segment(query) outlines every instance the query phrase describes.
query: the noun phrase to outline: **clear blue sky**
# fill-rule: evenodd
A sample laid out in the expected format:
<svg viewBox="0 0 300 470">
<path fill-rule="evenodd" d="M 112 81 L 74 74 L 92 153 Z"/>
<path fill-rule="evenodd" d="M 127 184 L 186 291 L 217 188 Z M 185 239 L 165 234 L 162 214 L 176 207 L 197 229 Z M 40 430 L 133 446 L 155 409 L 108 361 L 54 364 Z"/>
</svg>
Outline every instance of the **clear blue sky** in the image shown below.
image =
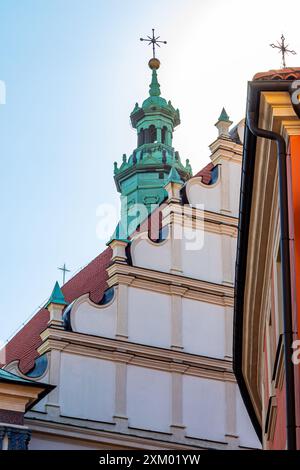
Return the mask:
<svg viewBox="0 0 300 470">
<path fill-rule="evenodd" d="M 169 44 L 159 54 L 162 64 L 159 75 L 163 97 L 171 100 L 181 111 L 182 124 L 175 135 L 174 144 L 184 158 L 189 157 L 195 171 L 208 161 L 208 146 L 216 136 L 214 124 L 223 105 L 235 122 L 244 116 L 246 83 L 255 72 L 280 67 L 280 58 L 268 45 L 285 32 L 293 48 L 300 50 L 298 17 L 299 2 L 289 2 L 289 10 L 282 10 L 282 2 L 252 0 L 250 13 L 250 3 L 229 0 L 0 0 L 0 79 L 5 82 L 7 90 L 6 104 L 0 106 L 0 175 L 1 193 L 0 204 L 2 227 L 0 234 L 1 258 L 0 339 L 4 340 L 49 296 L 56 279 L 62 280 L 57 267 L 65 262 L 74 272 L 101 252 L 106 242 L 97 237 L 97 208 L 101 203 L 116 202 L 118 197 L 113 180 L 113 162 L 121 159 L 122 153 L 130 154 L 135 145 L 135 135 L 129 124 L 129 115 L 135 103 L 146 97 L 150 78 L 147 62 L 150 57 L 150 49 L 138 40 L 141 35 L 149 34 L 153 26 Z M 296 56 L 288 60 L 291 65 L 300 64 Z"/>
</svg>

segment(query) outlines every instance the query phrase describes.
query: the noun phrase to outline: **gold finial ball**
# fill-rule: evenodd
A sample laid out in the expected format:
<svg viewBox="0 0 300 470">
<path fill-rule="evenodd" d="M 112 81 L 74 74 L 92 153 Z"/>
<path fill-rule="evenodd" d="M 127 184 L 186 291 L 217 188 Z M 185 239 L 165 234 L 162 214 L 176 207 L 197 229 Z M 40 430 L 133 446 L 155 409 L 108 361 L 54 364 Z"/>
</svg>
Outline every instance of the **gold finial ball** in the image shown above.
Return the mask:
<svg viewBox="0 0 300 470">
<path fill-rule="evenodd" d="M 157 70 L 160 66 L 160 61 L 156 58 L 151 58 L 148 63 L 149 67 L 149 68 L 153 70 L 153 69 Z"/>
</svg>

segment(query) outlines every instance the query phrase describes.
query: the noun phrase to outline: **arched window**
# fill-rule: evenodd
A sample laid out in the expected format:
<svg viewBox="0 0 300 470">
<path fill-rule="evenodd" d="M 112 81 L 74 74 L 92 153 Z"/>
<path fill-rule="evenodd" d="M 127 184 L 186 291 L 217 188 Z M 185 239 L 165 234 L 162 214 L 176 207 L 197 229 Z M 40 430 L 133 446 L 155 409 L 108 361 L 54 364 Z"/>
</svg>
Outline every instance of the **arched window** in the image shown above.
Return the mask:
<svg viewBox="0 0 300 470">
<path fill-rule="evenodd" d="M 164 143 L 165 145 L 166 141 L 167 128 L 165 125 L 162 129 L 162 143 Z"/>
<path fill-rule="evenodd" d="M 157 141 L 157 133 L 156 129 L 154 125 L 150 125 L 149 130 L 149 143 L 153 143 Z"/>
<path fill-rule="evenodd" d="M 149 143 L 149 130 L 148 128 L 144 130 L 144 143 L 147 144 Z"/>
<path fill-rule="evenodd" d="M 138 136 L 138 146 L 140 146 L 144 144 L 145 142 L 145 133 L 143 128 L 142 128 L 139 133 Z"/>
</svg>

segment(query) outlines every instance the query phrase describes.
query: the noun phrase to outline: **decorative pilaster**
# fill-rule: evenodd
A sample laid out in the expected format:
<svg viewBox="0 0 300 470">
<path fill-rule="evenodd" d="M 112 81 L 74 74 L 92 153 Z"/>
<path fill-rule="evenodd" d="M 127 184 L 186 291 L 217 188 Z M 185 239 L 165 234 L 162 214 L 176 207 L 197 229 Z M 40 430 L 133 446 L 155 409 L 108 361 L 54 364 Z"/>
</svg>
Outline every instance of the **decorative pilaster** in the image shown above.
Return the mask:
<svg viewBox="0 0 300 470">
<path fill-rule="evenodd" d="M 128 284 L 119 284 L 117 287 L 117 317 L 116 334 L 116 338 L 121 339 L 128 339 Z"/>
<path fill-rule="evenodd" d="M 113 285 L 116 290 L 117 308 L 116 331 L 115 335 L 117 339 L 127 340 L 128 336 L 128 286 L 133 280 L 128 276 L 122 276 L 122 278 L 117 280 L 113 280 L 109 275 L 108 284 L 111 288 Z M 111 266 L 115 266 L 115 267 L 127 264 L 128 260 L 126 250 L 127 246 L 131 243 L 131 240 L 114 238 L 107 243 L 111 248 L 113 252 L 111 262 L 112 260 Z"/>
<path fill-rule="evenodd" d="M 169 226 L 169 237 L 171 244 L 171 272 L 175 274 L 182 274 L 182 245 L 183 241 L 184 231 L 183 220 L 184 222 L 183 208 L 180 204 L 176 203 L 169 203 L 162 211 L 163 214 L 162 227 Z"/>
<path fill-rule="evenodd" d="M 182 246 L 183 228 L 182 226 L 175 223 L 170 226 L 171 236 L 171 272 L 175 274 L 181 274 L 182 272 Z"/>
<path fill-rule="evenodd" d="M 236 396 L 237 386 L 235 382 L 229 381 L 225 381 L 225 391 L 226 413 L 226 423 L 225 421 L 226 427 L 225 426 L 226 432 L 225 436 L 228 441 L 230 446 L 237 448 L 238 444 L 237 424 L 236 401 L 237 397 Z"/>
<path fill-rule="evenodd" d="M 227 285 L 232 286 L 234 281 L 233 265 L 232 248 L 232 238 L 227 234 L 222 232 L 223 227 L 221 227 L 221 232 L 222 254 L 223 277 L 223 284 Z"/>
<path fill-rule="evenodd" d="M 170 429 L 173 434 L 175 440 L 180 440 L 184 439 L 185 435 L 185 426 L 183 422 L 183 374 L 187 367 L 176 363 L 173 367 L 172 376 L 172 403 L 171 401 L 172 419 Z"/>
<path fill-rule="evenodd" d="M 48 396 L 47 404 L 45 406 L 47 412 L 50 416 L 57 417 L 60 415 L 59 390 L 60 373 L 61 365 L 61 351 L 57 349 L 51 349 L 49 356 L 49 383 L 56 386 Z"/>
<path fill-rule="evenodd" d="M 170 286 L 171 292 L 171 349 L 178 350 L 183 350 L 182 326 L 182 297 L 186 291 L 186 289 L 179 287 L 174 286 Z"/>
<path fill-rule="evenodd" d="M 116 362 L 116 367 L 115 390 L 115 407 L 114 420 L 117 426 L 117 430 L 121 432 L 126 431 L 128 427 L 127 408 L 127 367 L 126 360 L 120 353 L 118 359 L 121 362 Z"/>
<path fill-rule="evenodd" d="M 181 254 L 182 246 L 183 231 L 182 222 L 182 213 L 181 206 L 179 206 L 181 199 L 180 191 L 183 183 L 176 168 L 173 166 L 170 171 L 165 188 L 168 194 L 168 205 L 165 211 L 166 219 L 163 223 L 168 223 L 170 228 L 171 250 L 171 272 L 175 273 L 182 273 L 182 252 Z M 178 213 L 179 211 L 181 214 L 178 219 Z"/>
<path fill-rule="evenodd" d="M 226 214 L 224 215 L 231 213 L 230 202 L 230 187 L 229 189 L 230 182 L 229 165 L 229 161 L 224 159 L 221 164 L 221 205 L 220 212 Z"/>
<path fill-rule="evenodd" d="M 232 359 L 233 336 L 233 310 L 232 306 L 226 305 L 225 308 L 225 359 Z"/>
</svg>

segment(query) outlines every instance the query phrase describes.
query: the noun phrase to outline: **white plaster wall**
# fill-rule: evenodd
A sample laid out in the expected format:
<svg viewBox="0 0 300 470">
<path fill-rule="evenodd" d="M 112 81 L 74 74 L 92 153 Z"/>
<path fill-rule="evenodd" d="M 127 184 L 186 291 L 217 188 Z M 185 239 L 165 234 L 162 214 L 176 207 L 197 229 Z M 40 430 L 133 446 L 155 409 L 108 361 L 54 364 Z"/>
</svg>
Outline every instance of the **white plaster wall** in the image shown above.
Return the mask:
<svg viewBox="0 0 300 470">
<path fill-rule="evenodd" d="M 180 246 L 182 262 L 182 275 L 211 282 L 222 283 L 223 279 L 222 262 L 222 235 L 209 232 L 204 232 L 201 230 L 193 230 L 185 227 L 182 233 L 183 237 L 180 241 Z M 170 261 L 172 254 L 172 244 L 170 240 L 163 243 L 163 245 L 151 243 L 147 238 L 143 240 L 139 240 L 138 244 L 133 243 L 131 249 L 133 265 L 163 272 L 171 272 L 171 267 Z"/>
<path fill-rule="evenodd" d="M 164 432 L 170 432 L 169 427 L 171 423 L 171 375 L 167 372 L 129 365 L 127 373 L 127 401 L 128 407 L 127 411 L 129 422 L 129 426 L 138 428 Z"/>
<path fill-rule="evenodd" d="M 61 353 L 61 369 L 59 391 L 60 406 L 62 415 L 75 417 L 97 421 L 112 421 L 112 417 L 114 413 L 115 387 L 115 365 L 113 362 L 102 360 L 96 358 L 84 357 L 67 353 Z"/>
<path fill-rule="evenodd" d="M 190 299 L 183 298 L 182 304 L 183 312 L 182 318 L 183 336 L 183 344 L 185 352 L 219 358 L 224 358 L 225 352 L 225 314 L 224 307 Z"/>
<path fill-rule="evenodd" d="M 221 236 L 215 233 L 205 232 L 204 235 L 204 242 L 202 247 L 198 250 L 184 250 L 184 243 L 182 246 L 183 249 L 182 254 L 182 266 L 184 275 L 197 279 L 203 280 L 216 283 L 222 283 L 223 279 L 222 268 L 222 243 Z"/>
<path fill-rule="evenodd" d="M 204 204 L 204 210 L 215 212 L 220 212 L 221 204 L 221 182 L 219 177 L 217 182 L 213 185 L 206 185 L 201 182 L 202 178 L 199 177 L 189 180 L 186 187 L 187 197 L 190 205 L 195 207 L 199 204 Z"/>
<path fill-rule="evenodd" d="M 237 418 L 237 432 L 239 436 L 241 446 L 249 447 L 254 448 L 260 448 L 261 446 L 260 442 L 253 427 L 247 412 L 241 396 L 237 386 L 236 414 Z"/>
<path fill-rule="evenodd" d="M 198 222 L 199 226 L 195 229 L 188 226 L 186 222 L 189 219 L 185 218 L 185 225 L 180 229 L 183 231 L 179 231 L 179 235 L 180 235 L 182 239 L 181 248 L 182 256 L 185 256 L 185 252 L 198 252 L 203 249 L 205 240 L 204 223 L 204 217 L 203 212 L 199 212 L 199 217 Z"/>
<path fill-rule="evenodd" d="M 171 297 L 168 295 L 136 288 L 129 287 L 128 296 L 128 337 L 129 341 L 161 347 L 170 347 L 171 341 L 170 335 L 171 327 Z"/>
<path fill-rule="evenodd" d="M 134 266 L 140 266 L 149 269 L 166 272 L 169 272 L 171 268 L 171 242 L 168 238 L 165 242 L 155 244 L 149 240 L 145 233 L 143 237 L 139 236 L 133 240 L 131 247 L 131 251 L 132 261 Z"/>
<path fill-rule="evenodd" d="M 91 302 L 86 295 L 83 299 L 79 299 L 73 306 L 71 314 L 71 323 L 73 331 L 76 332 L 107 337 L 114 337 L 116 329 L 116 324 L 117 304 L 116 300 L 117 292 L 115 292 L 115 296 L 111 303 L 107 305 L 100 306 Z"/>
<path fill-rule="evenodd" d="M 186 432 L 188 436 L 193 437 L 211 440 L 221 441 L 225 440 L 225 400 L 225 384 L 220 381 L 189 376 L 183 376 L 183 421 L 186 426 Z"/>
<path fill-rule="evenodd" d="M 201 178 L 199 177 L 191 179 L 187 184 L 186 189 L 188 200 L 191 206 L 195 207 L 198 204 L 203 204 L 205 210 L 215 212 L 221 212 L 222 185 L 225 181 L 222 181 L 222 165 L 221 163 L 219 172 L 221 176 L 215 184 L 211 185 L 205 185 L 201 182 Z M 229 196 L 229 204 L 231 215 L 238 218 L 241 171 L 241 165 L 238 163 L 229 161 L 224 163 L 227 167 L 228 175 L 228 180 L 224 184 L 228 184 Z"/>
</svg>

